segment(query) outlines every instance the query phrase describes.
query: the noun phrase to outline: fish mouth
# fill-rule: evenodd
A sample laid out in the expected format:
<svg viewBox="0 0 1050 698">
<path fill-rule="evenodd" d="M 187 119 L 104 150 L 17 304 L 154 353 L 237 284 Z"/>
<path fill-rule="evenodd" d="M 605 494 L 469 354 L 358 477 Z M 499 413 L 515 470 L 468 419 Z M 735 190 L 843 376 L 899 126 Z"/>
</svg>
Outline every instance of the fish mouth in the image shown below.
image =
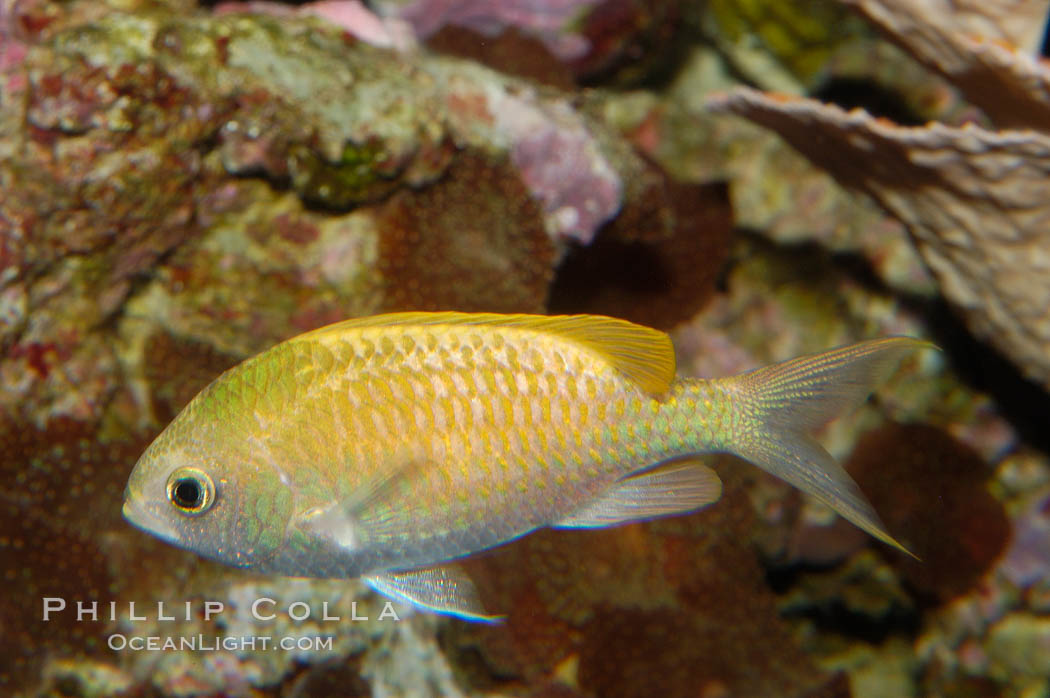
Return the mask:
<svg viewBox="0 0 1050 698">
<path fill-rule="evenodd" d="M 134 499 L 126 494 L 122 509 L 123 517 L 136 527 L 167 542 L 178 545 L 180 537 L 174 526 L 153 512 L 137 503 Z"/>
</svg>

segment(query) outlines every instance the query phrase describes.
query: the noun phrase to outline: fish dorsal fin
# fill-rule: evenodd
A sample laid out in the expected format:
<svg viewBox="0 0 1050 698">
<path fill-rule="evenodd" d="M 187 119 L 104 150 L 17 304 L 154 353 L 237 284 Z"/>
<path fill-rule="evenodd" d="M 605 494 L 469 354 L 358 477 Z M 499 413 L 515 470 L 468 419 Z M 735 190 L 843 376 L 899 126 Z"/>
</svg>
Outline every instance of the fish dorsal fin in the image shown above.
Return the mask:
<svg viewBox="0 0 1050 698">
<path fill-rule="evenodd" d="M 403 312 L 345 320 L 307 333 L 292 340 L 321 339 L 356 329 L 401 326 L 483 326 L 527 330 L 553 335 L 570 341 L 605 359 L 621 374 L 634 382 L 647 394 L 658 395 L 668 391 L 675 374 L 675 358 L 672 344 L 666 333 L 619 319 L 595 315 L 544 316 L 540 315 L 444 312 Z"/>
</svg>

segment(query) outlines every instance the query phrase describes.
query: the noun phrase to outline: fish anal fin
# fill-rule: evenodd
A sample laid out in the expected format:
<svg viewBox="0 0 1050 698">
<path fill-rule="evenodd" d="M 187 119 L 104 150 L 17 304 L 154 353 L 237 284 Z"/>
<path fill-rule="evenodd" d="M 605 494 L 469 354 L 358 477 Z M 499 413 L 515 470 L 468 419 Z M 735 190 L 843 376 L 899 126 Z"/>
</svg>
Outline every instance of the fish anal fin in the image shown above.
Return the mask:
<svg viewBox="0 0 1050 698">
<path fill-rule="evenodd" d="M 722 483 L 716 473 L 708 467 L 692 460 L 673 463 L 620 481 L 598 498 L 588 503 L 568 517 L 551 525 L 556 528 L 598 528 L 692 511 L 717 501 L 722 494 Z"/>
<path fill-rule="evenodd" d="M 379 573 L 365 576 L 364 581 L 379 594 L 408 603 L 419 608 L 473 621 L 498 622 L 504 617 L 488 615 L 481 602 L 474 584 L 462 569 L 453 564 L 404 571 Z"/>
<path fill-rule="evenodd" d="M 665 393 L 674 379 L 676 366 L 673 347 L 667 333 L 616 318 L 594 315 L 544 316 L 539 315 L 447 312 L 404 312 L 345 320 L 296 337 L 292 341 L 339 339 L 344 333 L 372 328 L 425 326 L 430 327 L 451 326 L 498 327 L 549 334 L 575 343 L 605 359 L 621 374 L 638 385 L 646 394 L 657 395 Z"/>
</svg>

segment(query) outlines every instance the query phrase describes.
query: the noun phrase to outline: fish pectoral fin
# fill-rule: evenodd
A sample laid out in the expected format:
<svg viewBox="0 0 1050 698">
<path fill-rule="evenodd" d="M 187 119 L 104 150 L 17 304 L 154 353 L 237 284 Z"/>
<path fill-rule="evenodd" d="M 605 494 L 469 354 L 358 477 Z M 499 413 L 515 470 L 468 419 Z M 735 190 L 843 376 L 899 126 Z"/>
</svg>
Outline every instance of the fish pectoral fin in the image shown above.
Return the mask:
<svg viewBox="0 0 1050 698">
<path fill-rule="evenodd" d="M 620 481 L 598 498 L 588 503 L 568 517 L 551 525 L 556 528 L 598 528 L 692 511 L 717 501 L 722 494 L 722 483 L 716 473 L 708 467 L 693 461 L 680 461 Z"/>
<path fill-rule="evenodd" d="M 454 616 L 473 621 L 500 622 L 504 617 L 487 615 L 473 583 L 463 570 L 452 564 L 398 572 L 387 572 L 363 577 L 364 581 L 379 594 L 431 611 Z"/>
<path fill-rule="evenodd" d="M 415 514 L 423 501 L 415 490 L 429 463 L 422 459 L 407 458 L 397 461 L 397 465 L 385 469 L 357 488 L 355 492 L 337 505 L 338 515 L 331 520 L 340 522 L 347 521 L 352 522 L 355 542 L 361 545 L 379 546 L 394 543 L 399 543 L 414 532 L 421 517 Z"/>
</svg>

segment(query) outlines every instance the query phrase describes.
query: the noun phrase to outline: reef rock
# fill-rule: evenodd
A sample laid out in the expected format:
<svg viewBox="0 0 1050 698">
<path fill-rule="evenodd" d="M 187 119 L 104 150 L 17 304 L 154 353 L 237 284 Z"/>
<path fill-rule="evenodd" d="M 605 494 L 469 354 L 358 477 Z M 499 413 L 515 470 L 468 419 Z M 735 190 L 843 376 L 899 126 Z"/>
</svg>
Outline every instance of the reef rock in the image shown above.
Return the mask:
<svg viewBox="0 0 1050 698">
<path fill-rule="evenodd" d="M 918 2 L 914 0 L 846 0 L 847 4 L 855 6 L 895 41 L 927 66 L 941 73 L 966 96 L 971 103 L 982 108 L 999 127 L 1050 129 L 1050 69 L 1033 53 L 1041 40 L 1047 12 L 1047 4 L 1038 0 L 997 0 L 993 2 L 953 1 Z"/>
<path fill-rule="evenodd" d="M 859 110 L 850 112 L 809 99 L 768 95 L 744 88 L 709 101 L 714 110 L 734 112 L 775 131 L 815 163 L 832 173 L 838 181 L 867 193 L 910 229 L 944 296 L 963 313 L 972 331 L 1011 358 L 1030 378 L 1050 388 L 1050 317 L 1045 310 L 1050 306 L 1050 236 L 1045 226 L 1050 198 L 1050 136 L 1031 131 L 992 132 L 973 125 L 957 128 L 935 123 L 921 128 L 903 128 Z"/>
<path fill-rule="evenodd" d="M 195 12 L 177 2 L 112 7 L 103 2 L 46 3 L 26 0 L 5 6 L 0 20 L 0 247 L 0 408 L 42 425 L 57 414 L 95 420 L 126 376 L 141 380 L 142 349 L 156 328 L 239 358 L 301 331 L 349 316 L 410 307 L 537 312 L 543 310 L 555 266 L 568 245 L 587 245 L 608 221 L 649 191 L 634 187 L 652 168 L 618 132 L 580 110 L 572 94 L 549 90 L 466 61 L 374 45 L 399 42 L 362 30 L 352 34 L 313 11 L 347 9 L 354 3 L 299 12 L 264 4 L 227 5 L 214 15 Z M 674 230 L 674 212 L 653 218 Z"/>
</svg>

